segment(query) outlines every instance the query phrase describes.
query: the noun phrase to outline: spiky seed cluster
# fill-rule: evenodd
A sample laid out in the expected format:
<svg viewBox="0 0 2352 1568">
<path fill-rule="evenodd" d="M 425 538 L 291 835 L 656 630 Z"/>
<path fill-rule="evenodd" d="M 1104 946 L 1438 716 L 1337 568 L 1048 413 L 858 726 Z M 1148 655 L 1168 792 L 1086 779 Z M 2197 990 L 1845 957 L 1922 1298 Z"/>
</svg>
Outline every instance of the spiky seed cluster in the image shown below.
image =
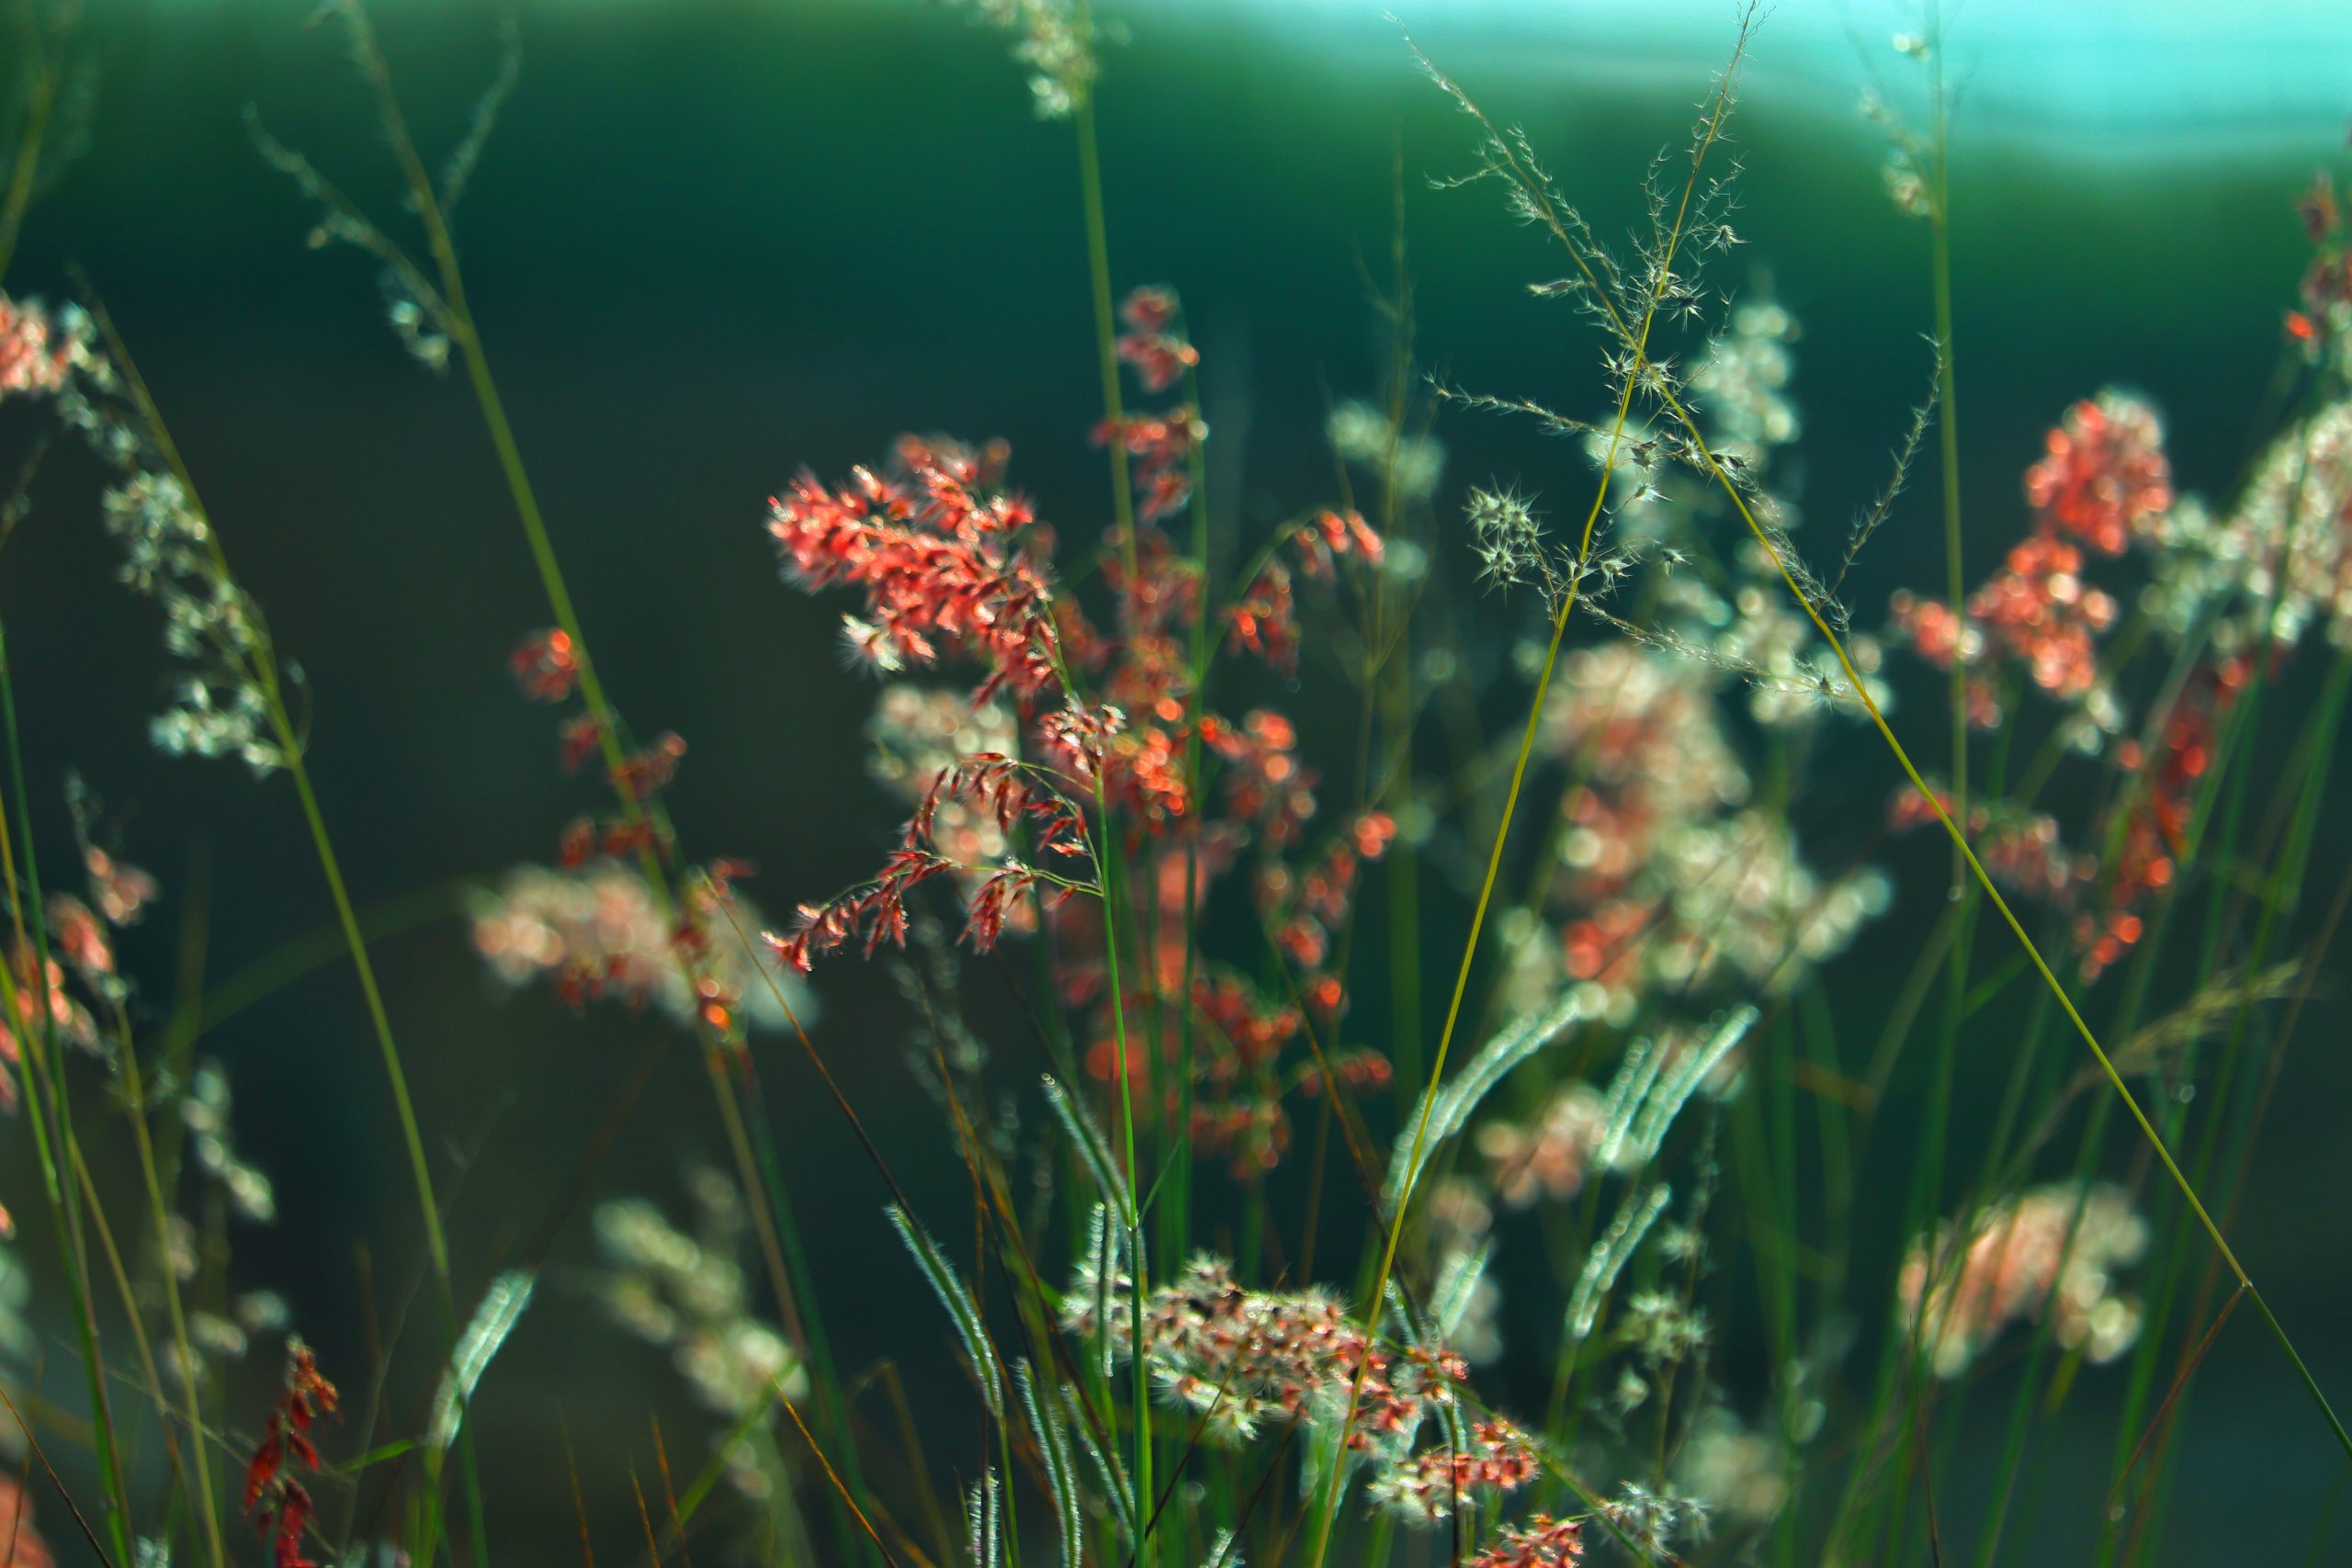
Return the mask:
<svg viewBox="0 0 2352 1568">
<path fill-rule="evenodd" d="M 1565 576 L 1550 556 L 1541 515 L 1517 491 L 1481 488 L 1473 489 L 1465 504 L 1464 517 L 1472 532 L 1472 546 L 1479 563 L 1479 579 L 1491 587 L 1505 590 L 1517 586 L 1536 586 L 1551 597 L 1559 592 Z"/>
</svg>

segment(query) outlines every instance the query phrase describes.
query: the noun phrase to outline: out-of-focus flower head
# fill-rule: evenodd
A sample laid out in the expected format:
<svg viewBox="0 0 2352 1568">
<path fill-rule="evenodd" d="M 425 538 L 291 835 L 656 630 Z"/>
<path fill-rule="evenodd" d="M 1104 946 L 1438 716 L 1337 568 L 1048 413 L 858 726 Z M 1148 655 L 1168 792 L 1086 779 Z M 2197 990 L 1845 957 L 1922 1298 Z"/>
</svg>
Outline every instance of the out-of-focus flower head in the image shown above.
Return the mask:
<svg viewBox="0 0 2352 1568">
<path fill-rule="evenodd" d="M 2115 1273 L 2139 1259 L 2147 1246 L 2148 1231 L 2122 1192 L 2111 1187 L 2060 1184 L 2038 1188 L 1979 1212 L 1962 1234 L 1948 1223 L 1939 1228 L 1932 1247 L 1924 1240 L 1915 1240 L 1898 1275 L 1896 1303 L 1902 1328 L 1920 1335 L 1937 1373 L 1955 1377 L 2010 1324 L 2049 1315 L 2056 1342 L 2096 1363 L 2110 1360 L 2134 1343 L 2143 1318 L 2137 1301 L 2117 1290 Z"/>
</svg>

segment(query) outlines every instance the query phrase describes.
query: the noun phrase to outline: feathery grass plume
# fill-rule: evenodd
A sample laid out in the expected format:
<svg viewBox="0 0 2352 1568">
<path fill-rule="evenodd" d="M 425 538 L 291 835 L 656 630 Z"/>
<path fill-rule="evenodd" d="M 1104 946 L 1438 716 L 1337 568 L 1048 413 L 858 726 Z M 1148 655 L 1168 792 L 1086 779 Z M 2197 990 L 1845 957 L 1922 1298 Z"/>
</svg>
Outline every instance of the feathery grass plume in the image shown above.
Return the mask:
<svg viewBox="0 0 2352 1568">
<path fill-rule="evenodd" d="M 967 1549 L 972 1568 L 1002 1568 L 1004 1562 L 1003 1526 L 1001 1515 L 1000 1484 L 995 1470 L 984 1468 L 980 1479 L 968 1489 L 965 1497 Z"/>
<path fill-rule="evenodd" d="M 1615 1168 L 1642 1169 L 1656 1157 L 1668 1131 L 1694 1091 L 1706 1081 L 1757 1022 L 1759 1015 L 1753 1006 L 1736 1008 L 1718 1021 L 1703 1043 L 1681 1041 L 1669 1067 L 1654 1078 L 1621 1144 L 1603 1149 L 1602 1161 Z"/>
<path fill-rule="evenodd" d="M 1106 1505 L 1121 1537 L 1131 1543 L 1136 1539 L 1136 1521 L 1133 1507 L 1134 1490 L 1114 1445 L 1107 1452 L 1103 1444 L 1097 1441 L 1077 1390 L 1063 1385 L 1057 1392 L 1062 1403 L 1066 1431 L 1076 1431 L 1080 1447 L 1089 1459 L 1098 1497 Z M 1103 1375 L 1107 1382 L 1111 1371 L 1106 1350 Z"/>
<path fill-rule="evenodd" d="M 1058 1387 L 1050 1388 L 1043 1398 L 1038 1392 L 1036 1375 L 1025 1357 L 1015 1362 L 1015 1383 L 1033 1434 L 1036 1440 L 1058 1527 L 1062 1568 L 1082 1568 L 1085 1551 L 1083 1506 L 1061 1407 L 1054 1396 Z"/>
<path fill-rule="evenodd" d="M 1121 1230 L 1133 1232 L 1136 1218 L 1136 1196 L 1126 1186 L 1125 1175 L 1108 1143 L 1085 1106 L 1069 1093 L 1052 1075 L 1044 1075 L 1042 1080 L 1046 1100 L 1088 1168 L 1104 1202 L 1115 1212 Z"/>
<path fill-rule="evenodd" d="M 1449 1253 L 1442 1258 L 1427 1306 L 1430 1335 L 1439 1341 L 1456 1342 L 1483 1287 L 1495 1247 L 1492 1239 L 1482 1240 L 1467 1250 Z"/>
<path fill-rule="evenodd" d="M 892 1204 L 885 1210 L 949 1316 L 969 1359 L 985 1404 L 992 1417 L 1001 1422 L 1004 1415 L 1000 1368 L 978 1306 L 927 1231 L 905 1211 Z"/>
<path fill-rule="evenodd" d="M 258 776 L 286 766 L 289 739 L 270 714 L 277 689 L 296 673 L 280 667 L 259 607 L 233 576 L 207 514 L 179 472 L 169 443 L 118 350 L 100 346 L 98 324 L 77 306 L 47 317 L 38 307 L 0 298 L 0 390 L 48 395 L 62 423 L 81 434 L 115 478 L 101 498 L 103 522 L 124 549 L 119 581 L 164 610 L 165 651 L 180 665 L 171 706 L 149 727 L 154 744 L 170 753 L 242 758 Z"/>
<path fill-rule="evenodd" d="M 1607 1231 L 1591 1245 L 1569 1301 L 1565 1317 L 1565 1332 L 1570 1344 L 1580 1344 L 1589 1337 L 1623 1269 L 1670 1201 L 1671 1189 L 1661 1183 L 1650 1189 L 1641 1199 L 1622 1203 Z"/>
<path fill-rule="evenodd" d="M 1452 1079 L 1428 1092 L 1396 1139 L 1383 1196 L 1384 1205 L 1393 1211 L 1411 1190 L 1440 1147 L 1462 1130 L 1481 1101 L 1510 1073 L 1587 1017 L 1587 1004 L 1572 990 L 1556 998 L 1546 1010 L 1523 1015 L 1497 1034 Z"/>
<path fill-rule="evenodd" d="M 424 1440 L 430 1448 L 445 1450 L 451 1447 L 478 1383 L 528 1306 L 537 1282 L 532 1271 L 518 1269 L 503 1271 L 492 1280 L 455 1348 L 434 1400 Z"/>
</svg>

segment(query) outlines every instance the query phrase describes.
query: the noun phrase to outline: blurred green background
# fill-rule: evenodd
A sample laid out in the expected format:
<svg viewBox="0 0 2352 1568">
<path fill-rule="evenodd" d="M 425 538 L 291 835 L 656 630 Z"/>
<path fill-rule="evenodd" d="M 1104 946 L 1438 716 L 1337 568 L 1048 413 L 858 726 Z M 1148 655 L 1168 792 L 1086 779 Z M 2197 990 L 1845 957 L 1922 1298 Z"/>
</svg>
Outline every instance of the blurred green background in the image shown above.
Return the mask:
<svg viewBox="0 0 2352 1568">
<path fill-rule="evenodd" d="M 761 504 L 802 463 L 835 474 L 908 429 L 1011 439 L 1015 476 L 1069 538 L 1089 538 L 1106 516 L 1073 152 L 1066 128 L 1035 123 L 1003 43 L 954 6 L 888 0 L 550 0 L 521 7 L 525 74 L 458 218 L 474 304 L 608 683 L 640 730 L 677 729 L 692 746 L 672 802 L 687 844 L 757 863 L 752 895 L 777 910 L 868 871 L 895 818 L 864 777 L 865 688 L 833 657 L 834 614 L 777 585 Z M 337 35 L 294 0 L 113 0 L 87 6 L 80 49 L 96 68 L 87 152 L 30 218 L 11 288 L 62 297 L 85 267 L 142 364 L 245 581 L 311 681 L 315 771 L 362 905 L 381 906 L 538 858 L 591 794 L 557 770 L 549 718 L 516 698 L 503 655 L 546 612 L 469 396 L 401 352 L 364 257 L 305 251 L 311 214 L 247 145 L 245 104 L 390 224 L 400 218 L 393 170 Z M 2023 522 L 2018 476 L 2064 404 L 2111 382 L 2144 390 L 2165 412 L 2180 486 L 2221 495 L 2256 446 L 2303 242 L 2290 204 L 2352 125 L 2352 21 L 2340 7 L 1982 4 L 1949 16 L 1960 101 L 1954 196 L 1971 579 L 1991 569 Z M 1326 408 L 1373 389 L 1382 351 L 1363 269 L 1385 270 L 1399 160 L 1423 360 L 1461 382 L 1584 412 L 1599 400 L 1593 344 L 1521 287 L 1559 266 L 1485 194 L 1427 187 L 1467 164 L 1469 129 L 1416 73 L 1379 0 L 1170 2 L 1110 6 L 1130 39 L 1106 55 L 1102 109 L 1114 282 L 1176 284 L 1201 343 L 1219 498 L 1247 531 L 1329 494 Z M 67 843 L 53 784 L 70 765 L 130 818 L 127 846 L 167 887 L 130 956 L 160 1002 L 199 856 L 216 981 L 323 927 L 329 911 L 282 781 L 158 757 L 143 742 L 164 670 L 153 614 L 115 587 L 87 461 L 60 446 L 0 580 L 44 844 Z M 1870 494 L 1930 373 L 1926 234 L 1884 198 L 1882 142 L 1855 112 L 1865 61 L 1907 89 L 1886 37 L 1918 21 L 1899 8 L 1798 0 L 1770 18 L 1756 44 L 1736 136 L 1747 167 L 1740 253 L 1716 281 L 1772 289 L 1800 318 L 1801 509 L 1826 550 Z M 659 1024 L 496 986 L 450 917 L 384 942 L 380 959 L 427 1125 L 452 1166 L 453 1245 L 477 1273 L 557 1211 L 594 1124 Z M 406 1180 L 348 968 L 333 963 L 230 1019 L 207 1041 L 233 1074 L 243 1148 L 279 1183 L 280 1224 L 239 1234 L 240 1281 L 280 1287 L 331 1367 L 365 1362 L 359 1237 L 390 1299 L 417 1261 Z M 1388 0 L 1420 43 L 1537 142 L 1605 236 L 1634 222 L 1648 157 L 1676 141 L 1735 31 L 1729 6 Z M 699 1457 L 702 1425 L 658 1354 L 611 1331 L 558 1271 L 484 1387 L 478 1417 L 497 1473 L 491 1531 L 510 1561 L 571 1560 L 560 1417 L 569 1425 L 599 1531 L 634 1530 L 626 1469 L 649 1456 L 648 1409 Z M 2352 1157 L 2345 1007 L 2325 989 L 2308 1015 L 2258 1160 L 2238 1247 L 2333 1393 L 2352 1397 Z M 2211 1357 L 2189 1422 L 2168 1562 L 2274 1562 L 2306 1549 L 2334 1471 L 2330 1445 L 2269 1345 L 2240 1322 Z M 898 1357 L 927 1414 L 964 1410 L 943 1323 L 877 1215 L 882 1196 L 803 1066 L 765 1043 L 761 1067 L 843 1359 Z M 899 1061 L 906 1023 L 887 985 L 850 962 L 820 972 L 822 1047 L 916 1190 L 953 1213 L 962 1179 Z M 427 154 L 454 141 L 496 54 L 491 9 L 469 0 L 387 0 L 377 21 Z M 639 1105 L 591 1194 L 676 1196 L 689 1164 L 722 1161 L 706 1086 L 683 1050 Z M 1921 841 L 1890 848 L 1897 906 L 1828 976 L 1846 1027 L 1871 1032 L 1942 891 L 1942 854 Z M 1449 417 L 1447 491 L 1497 478 L 1565 499 L 1584 492 L 1587 466 L 1522 428 Z M 1807 818 L 1826 860 L 1869 837 L 1894 778 L 1876 743 L 1849 733 L 1830 743 Z M 1899 513 L 1855 578 L 1864 622 L 1895 584 L 1939 581 L 1938 524 L 1923 503 Z M 2088 1375 L 2067 1416 L 2086 1438 L 2047 1450 L 2053 1496 L 2102 1485 L 2113 1376 Z M 1993 1016 L 1966 1037 L 1960 1141 L 1990 1110 L 2012 1033 Z M 1497 669 L 1532 606 L 1463 601 L 1472 671 Z M 2322 828 L 2314 904 L 2352 854 L 2352 815 Z M 51 1392 L 74 1388 L 46 1295 Z M 1910 728 L 1940 732 L 1930 688 L 1911 681 Z M 2080 1538 L 2052 1524 L 2035 1561 L 2070 1561 Z M 30 1198 L 28 1153 L 8 1137 L 9 1192 Z M 0 413 L 0 453 L 22 451 L 33 417 Z M 569 1268 L 588 1257 L 583 1208 L 555 1254 Z M 1428 946 L 1459 941 L 1441 888 Z M 2288 682 L 2307 697 L 2320 660 L 2308 653 Z"/>
</svg>

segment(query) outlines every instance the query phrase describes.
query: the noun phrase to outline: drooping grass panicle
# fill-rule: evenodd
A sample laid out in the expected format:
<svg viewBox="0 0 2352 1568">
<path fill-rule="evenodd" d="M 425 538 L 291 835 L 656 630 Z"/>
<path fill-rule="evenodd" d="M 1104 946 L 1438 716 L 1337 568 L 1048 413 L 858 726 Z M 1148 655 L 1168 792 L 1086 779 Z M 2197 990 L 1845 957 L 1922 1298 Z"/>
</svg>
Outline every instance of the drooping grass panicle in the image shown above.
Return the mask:
<svg viewBox="0 0 2352 1568">
<path fill-rule="evenodd" d="M 288 179 L 319 211 L 307 241 L 314 248 L 345 243 L 369 254 L 381 265 L 387 299 L 387 320 L 406 348 L 422 363 L 437 371 L 447 367 L 457 321 L 441 292 L 420 265 L 311 163 L 307 155 L 287 145 L 269 131 L 256 105 L 247 104 L 243 118 L 249 139 L 266 165 Z"/>
</svg>

